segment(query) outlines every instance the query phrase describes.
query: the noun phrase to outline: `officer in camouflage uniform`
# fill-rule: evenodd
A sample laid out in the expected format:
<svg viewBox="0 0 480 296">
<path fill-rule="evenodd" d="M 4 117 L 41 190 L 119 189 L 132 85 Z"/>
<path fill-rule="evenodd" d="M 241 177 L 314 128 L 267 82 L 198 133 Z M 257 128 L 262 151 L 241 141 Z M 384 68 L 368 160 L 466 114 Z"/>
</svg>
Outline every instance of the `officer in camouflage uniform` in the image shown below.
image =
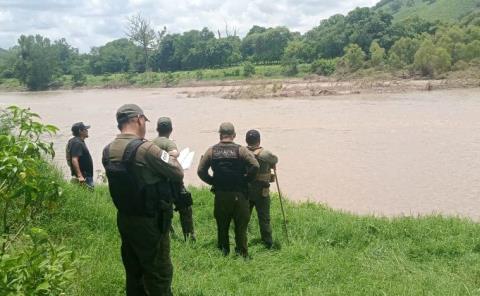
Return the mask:
<svg viewBox="0 0 480 296">
<path fill-rule="evenodd" d="M 107 178 L 112 170 L 111 164 L 122 164 L 125 157 L 124 153 L 133 141 L 140 142 L 133 156 L 128 176 L 136 180 L 126 186 L 137 183 L 140 189 L 138 195 L 123 199 L 124 204 L 117 204 L 113 193 L 116 189 L 111 186 L 122 186 L 118 182 L 114 183 L 115 179 L 109 177 L 109 189 L 118 211 L 117 216 L 117 224 L 121 239 L 121 254 L 126 273 L 126 292 L 128 296 L 135 295 L 148 295 L 152 296 L 167 295 L 172 295 L 171 288 L 173 269 L 170 257 L 170 242 L 168 231 L 170 226 L 173 209 L 168 181 L 182 182 L 183 176 L 183 171 L 177 160 L 151 142 L 144 140 L 146 129 L 146 118 L 141 108 L 133 104 L 129 104 L 119 107 L 116 116 L 121 133 L 104 149 L 102 161 L 107 171 Z"/>
<path fill-rule="evenodd" d="M 252 212 L 254 207 L 256 208 L 262 241 L 269 250 L 273 245 L 272 237 L 272 229 L 270 223 L 270 196 L 269 192 L 270 182 L 274 181 L 271 171 L 274 168 L 278 161 L 278 157 L 260 146 L 260 133 L 256 130 L 249 130 L 246 135 L 247 148 L 254 154 L 259 163 L 260 167 L 258 173 L 253 181 L 249 183 L 249 192 L 248 196 L 250 204 L 250 212 Z"/>
<path fill-rule="evenodd" d="M 233 124 L 229 123 L 222 123 L 219 130 L 220 138 L 220 142 L 207 150 L 200 160 L 197 173 L 200 178 L 206 183 L 212 186 L 212 190 L 215 194 L 214 209 L 214 216 L 217 222 L 218 248 L 222 251 L 224 255 L 228 255 L 230 251 L 229 238 L 229 228 L 231 220 L 233 219 L 235 228 L 236 253 L 244 257 L 248 257 L 247 238 L 247 228 L 250 216 L 249 206 L 249 202 L 247 198 L 247 185 L 249 181 L 252 181 L 258 171 L 259 165 L 253 154 L 246 148 L 234 143 L 235 131 Z M 213 176 L 209 174 L 209 167 L 213 172 Z"/>
<path fill-rule="evenodd" d="M 183 199 L 183 194 L 188 193 L 185 188 L 183 183 L 173 183 L 172 185 L 176 194 L 178 201 L 175 210 L 179 212 L 181 225 L 185 241 L 189 236 L 192 241 L 196 240 L 194 232 L 193 215 L 192 206 L 185 203 Z M 157 127 L 158 137 L 153 140 L 153 143 L 173 156 L 178 158 L 179 154 L 178 149 L 175 143 L 169 138 L 173 130 L 172 125 L 171 119 L 167 117 L 160 117 L 157 122 Z"/>
</svg>

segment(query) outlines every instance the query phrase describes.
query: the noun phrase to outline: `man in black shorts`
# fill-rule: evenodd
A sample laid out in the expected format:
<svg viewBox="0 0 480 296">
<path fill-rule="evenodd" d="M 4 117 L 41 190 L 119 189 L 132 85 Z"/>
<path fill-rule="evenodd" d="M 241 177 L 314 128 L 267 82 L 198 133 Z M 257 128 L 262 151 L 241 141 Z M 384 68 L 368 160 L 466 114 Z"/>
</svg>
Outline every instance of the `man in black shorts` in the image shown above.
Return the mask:
<svg viewBox="0 0 480 296">
<path fill-rule="evenodd" d="M 69 140 L 66 147 L 66 156 L 67 162 L 70 168 L 72 177 L 76 179 L 80 184 L 84 184 L 91 188 L 95 187 L 94 186 L 93 177 L 93 163 L 92 158 L 88 149 L 85 143 L 85 139 L 88 138 L 88 130 L 91 126 L 85 125 L 83 122 L 74 123 L 71 130 L 74 137 Z"/>
</svg>

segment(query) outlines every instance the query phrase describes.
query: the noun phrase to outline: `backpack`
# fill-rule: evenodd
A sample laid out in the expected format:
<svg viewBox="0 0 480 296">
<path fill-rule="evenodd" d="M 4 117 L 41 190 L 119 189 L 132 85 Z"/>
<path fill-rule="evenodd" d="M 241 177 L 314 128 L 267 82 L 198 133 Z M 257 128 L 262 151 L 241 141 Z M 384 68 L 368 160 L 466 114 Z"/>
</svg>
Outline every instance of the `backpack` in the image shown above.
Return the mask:
<svg viewBox="0 0 480 296">
<path fill-rule="evenodd" d="M 121 162 L 112 162 L 109 157 L 109 152 L 110 144 L 105 147 L 103 153 L 103 164 L 105 168 L 108 181 L 109 190 L 114 204 L 118 211 L 128 215 L 137 216 L 145 216 L 146 212 L 145 205 L 146 207 L 145 198 L 143 193 L 143 189 L 136 178 L 132 170 L 137 150 L 144 142 L 143 140 L 135 139 L 128 143 L 123 154 Z"/>
</svg>

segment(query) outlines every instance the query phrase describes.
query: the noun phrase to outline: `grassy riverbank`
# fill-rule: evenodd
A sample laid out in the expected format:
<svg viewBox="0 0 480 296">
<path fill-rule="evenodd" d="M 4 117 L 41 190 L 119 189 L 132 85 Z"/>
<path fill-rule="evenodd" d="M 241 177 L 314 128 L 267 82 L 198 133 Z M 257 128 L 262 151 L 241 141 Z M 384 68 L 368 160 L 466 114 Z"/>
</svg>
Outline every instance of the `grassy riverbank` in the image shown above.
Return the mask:
<svg viewBox="0 0 480 296">
<path fill-rule="evenodd" d="M 272 220 L 275 238 L 280 247 L 272 251 L 265 250 L 259 242 L 257 219 L 252 220 L 249 227 L 249 247 L 253 260 L 245 261 L 232 255 L 225 258 L 215 249 L 216 239 L 215 225 L 212 212 L 213 198 L 209 190 L 192 188 L 195 203 L 194 212 L 198 241 L 194 243 L 185 243 L 179 238 L 172 239 L 172 256 L 175 269 L 173 288 L 176 295 L 480 295 L 480 225 L 467 220 L 437 217 L 387 219 L 370 217 L 362 217 L 335 211 L 317 204 L 288 204 L 286 208 L 289 224 L 291 243 L 287 244 L 282 233 L 278 198 L 273 199 Z M 68 295 L 121 295 L 123 287 L 123 270 L 119 253 L 119 241 L 115 221 L 115 213 L 106 186 L 99 186 L 94 193 L 66 184 L 64 188 L 65 203 L 54 216 L 42 221 L 41 226 L 55 238 L 84 257 L 73 290 Z M 175 227 L 177 234 L 181 232 L 176 214 Z"/>
<path fill-rule="evenodd" d="M 256 71 L 254 75 L 246 77 L 242 74 L 242 66 L 220 69 L 209 69 L 194 71 L 181 71 L 170 73 L 125 73 L 109 74 L 98 76 L 86 75 L 84 84 L 76 86 L 70 75 L 61 76 L 52 86 L 51 90 L 142 88 L 185 87 L 198 86 L 247 86 L 242 91 L 247 92 L 246 97 L 250 98 L 269 97 L 264 90 L 256 87 L 269 85 L 284 86 L 289 84 L 308 83 L 287 96 L 311 96 L 344 93 L 353 93 L 366 90 L 379 91 L 376 86 L 384 84 L 388 85 L 389 91 L 398 92 L 407 91 L 418 88 L 418 81 L 431 82 L 440 88 L 455 88 L 476 87 L 480 86 L 480 71 L 476 68 L 470 68 L 465 70 L 450 72 L 435 78 L 413 76 L 407 71 L 401 70 L 396 72 L 374 69 L 364 69 L 348 75 L 333 75 L 328 77 L 312 74 L 308 64 L 299 65 L 299 73 L 294 76 L 285 76 L 280 65 L 272 65 L 256 66 Z M 9 79 L 0 79 L 0 92 L 21 91 L 28 91 L 15 77 Z M 320 82 L 332 83 L 329 88 L 320 88 L 320 94 L 316 94 L 315 89 L 311 90 L 310 84 Z M 253 84 L 253 89 L 247 89 Z M 419 88 L 425 91 L 425 86 Z M 283 90 L 281 86 L 277 91 Z M 352 84 L 353 88 L 347 85 Z"/>
</svg>

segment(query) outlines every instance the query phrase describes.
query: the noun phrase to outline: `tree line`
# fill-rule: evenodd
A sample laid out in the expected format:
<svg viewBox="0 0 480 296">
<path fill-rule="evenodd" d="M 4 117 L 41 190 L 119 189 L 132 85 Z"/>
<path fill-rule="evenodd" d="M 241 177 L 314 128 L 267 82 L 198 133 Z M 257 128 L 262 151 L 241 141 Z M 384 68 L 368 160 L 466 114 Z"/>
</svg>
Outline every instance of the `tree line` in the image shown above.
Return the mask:
<svg viewBox="0 0 480 296">
<path fill-rule="evenodd" d="M 166 28 L 156 32 L 149 21 L 138 14 L 128 19 L 126 36 L 91 49 L 89 53 L 82 54 L 64 39 L 52 41 L 42 36 L 20 36 L 17 45 L 4 52 L 0 52 L 0 78 L 17 78 L 30 89 L 35 90 L 48 88 L 55 83 L 55 76 L 72 75 L 73 81 L 80 85 L 84 82 L 86 74 L 99 75 L 110 73 L 170 72 L 175 71 L 225 67 L 243 64 L 282 64 L 287 75 L 296 75 L 298 63 L 311 63 L 312 72 L 323 75 L 354 72 L 364 68 L 392 69 L 397 70 L 403 69 L 423 75 L 432 76 L 454 69 L 468 67 L 471 63 L 476 64 L 480 58 L 480 24 L 478 14 L 469 15 L 455 25 L 428 21 L 415 17 L 402 21 L 394 22 L 391 14 L 370 8 L 358 8 L 345 15 L 335 15 L 325 20 L 304 34 L 293 32 L 285 27 L 271 27 L 253 26 L 242 39 L 236 31 L 214 32 L 206 28 L 179 33 L 168 33 Z"/>
</svg>

